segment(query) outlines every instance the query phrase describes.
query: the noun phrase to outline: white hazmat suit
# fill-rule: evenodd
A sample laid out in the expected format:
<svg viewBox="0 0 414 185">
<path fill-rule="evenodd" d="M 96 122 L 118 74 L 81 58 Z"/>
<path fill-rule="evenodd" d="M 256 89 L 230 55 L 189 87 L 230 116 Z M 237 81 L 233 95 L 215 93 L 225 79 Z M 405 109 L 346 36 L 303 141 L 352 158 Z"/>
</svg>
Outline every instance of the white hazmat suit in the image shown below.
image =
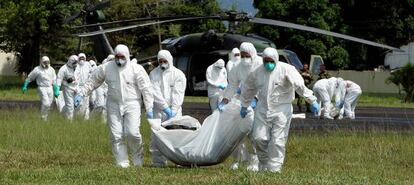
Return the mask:
<svg viewBox="0 0 414 185">
<path fill-rule="evenodd" d="M 35 67 L 29 74 L 25 81 L 26 91 L 27 89 L 27 85 L 31 82 L 35 80 L 38 87 L 38 91 L 41 103 L 41 116 L 42 120 L 46 121 L 48 117 L 48 115 L 51 105 L 53 102 L 53 90 L 52 86 L 55 82 L 56 76 L 55 70 L 50 66 L 50 61 L 48 57 L 44 55 L 40 61 L 40 62 L 39 66 Z"/>
<path fill-rule="evenodd" d="M 263 58 L 271 58 L 276 64 L 274 69 L 270 72 L 262 65 L 249 74 L 243 86 L 241 95 L 242 107 L 248 107 L 251 103 L 251 99 L 257 95 L 259 101 L 255 113 L 252 134 L 259 158 L 260 163 L 259 170 L 266 170 L 274 172 L 280 172 L 285 158 L 285 145 L 287 141 L 292 115 L 292 102 L 295 96 L 295 91 L 309 102 L 315 102 L 316 98 L 311 91 L 304 84 L 304 80 L 295 68 L 295 67 L 279 61 L 279 56 L 277 50 L 273 48 L 266 48 L 263 52 Z"/>
<path fill-rule="evenodd" d="M 229 60 L 226 66 L 227 71 L 229 74 L 231 70 L 240 63 L 241 60 L 240 51 L 238 48 L 233 48 L 231 52 L 229 54 Z"/>
<path fill-rule="evenodd" d="M 342 102 L 340 103 L 344 105 L 343 106 L 342 108 L 340 117 L 342 117 L 342 113 L 344 114 L 344 118 L 355 119 L 355 108 L 357 104 L 357 102 L 359 98 L 362 93 L 361 87 L 357 84 L 349 80 L 344 80 L 345 88 L 345 94 Z"/>
<path fill-rule="evenodd" d="M 74 115 L 74 99 L 75 93 L 77 86 L 78 81 L 77 78 L 78 78 L 75 74 L 75 69 L 77 68 L 78 58 L 76 55 L 71 55 L 68 60 L 67 63 L 60 68 L 57 76 L 56 83 L 59 87 L 61 87 L 63 93 L 65 104 L 64 109 L 63 107 L 63 112 L 67 120 L 72 120 Z"/>
<path fill-rule="evenodd" d="M 142 166 L 143 162 L 143 157 L 142 138 L 140 132 L 141 98 L 142 95 L 145 106 L 146 112 L 152 112 L 153 104 L 153 99 L 151 83 L 147 74 L 143 67 L 139 65 L 130 62 L 130 56 L 128 47 L 124 45 L 118 45 L 115 49 L 116 59 L 99 66 L 90 79 L 86 82 L 81 90 L 81 96 L 90 94 L 95 89 L 105 82 L 108 86 L 108 94 L 106 106 L 107 112 L 107 121 L 110 133 L 112 144 L 112 151 L 115 157 L 116 163 L 119 166 L 125 168 L 129 166 L 127 146 L 124 140 L 126 139 L 131 152 L 134 166 Z"/>
<path fill-rule="evenodd" d="M 220 59 L 214 63 L 207 68 L 206 73 L 206 78 L 208 85 L 208 89 L 207 87 L 210 107 L 213 112 L 217 107 L 222 98 L 224 90 L 227 86 L 227 72 L 225 68 L 224 67 L 225 63 L 224 60 Z"/>
<path fill-rule="evenodd" d="M 313 87 L 313 91 L 316 97 L 319 104 L 322 104 L 323 108 L 323 117 L 327 119 L 333 119 L 332 115 L 331 117 L 331 112 L 333 108 L 331 101 L 334 96 L 337 104 L 339 104 L 341 100 L 341 93 L 345 92 L 345 91 L 342 78 L 330 77 L 332 78 L 327 79 L 323 79 L 319 80 L 315 83 Z M 321 112 L 319 112 L 317 116 L 321 116 Z"/>
<path fill-rule="evenodd" d="M 90 77 L 91 71 L 92 73 L 92 68 L 89 62 L 86 61 L 86 56 L 83 52 L 78 55 L 79 61 L 78 65 L 75 71 L 75 76 L 77 77 L 77 81 L 78 89 L 81 89 L 86 82 Z M 89 120 L 89 116 L 90 111 L 89 107 L 90 103 L 89 100 L 90 96 L 85 96 L 82 104 L 77 110 L 77 114 L 78 114 L 84 117 L 85 120 Z"/>
<path fill-rule="evenodd" d="M 160 65 L 152 71 L 149 76 L 151 80 L 153 86 L 154 92 L 154 118 L 160 119 L 164 121 L 168 119 L 168 116 L 162 111 L 169 108 L 178 116 L 182 116 L 182 105 L 184 100 L 186 85 L 186 78 L 183 72 L 175 67 L 174 68 L 173 62 L 173 58 L 170 52 L 166 50 L 159 50 L 157 57 L 158 60 L 166 60 L 167 64 Z M 166 160 L 159 151 L 155 143 L 152 138 L 150 150 L 152 154 L 153 162 L 154 166 L 162 166 L 166 165 Z"/>
<path fill-rule="evenodd" d="M 249 57 L 243 57 L 238 65 L 231 69 L 228 75 L 228 86 L 224 92 L 224 99 L 230 100 L 236 93 L 236 97 L 238 97 L 237 93 L 238 89 L 242 89 L 244 85 L 246 79 L 249 73 L 254 70 L 258 67 L 262 65 L 262 57 L 258 56 L 255 48 L 253 44 L 248 42 L 243 42 L 240 46 L 241 55 L 244 55 L 243 52 L 251 56 Z M 249 165 L 246 169 L 253 171 L 257 171 L 259 163 L 254 146 L 250 149 L 250 155 L 245 143 L 244 143 L 237 148 L 233 156 L 242 160 L 245 158 L 249 158 Z M 238 163 L 236 162 L 231 165 L 231 169 L 238 169 Z M 252 140 L 250 133 L 248 139 L 248 140 Z M 251 100 L 255 99 L 253 96 Z"/>
</svg>

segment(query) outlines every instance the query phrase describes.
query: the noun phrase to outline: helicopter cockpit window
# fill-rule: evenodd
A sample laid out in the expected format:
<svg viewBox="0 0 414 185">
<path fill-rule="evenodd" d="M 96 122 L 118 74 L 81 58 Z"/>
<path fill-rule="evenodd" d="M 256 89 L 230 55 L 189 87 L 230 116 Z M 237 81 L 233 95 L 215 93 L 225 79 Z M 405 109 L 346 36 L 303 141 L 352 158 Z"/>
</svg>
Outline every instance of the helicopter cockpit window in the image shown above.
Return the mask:
<svg viewBox="0 0 414 185">
<path fill-rule="evenodd" d="M 286 63 L 289 63 L 285 56 L 281 55 L 279 55 L 279 61 Z"/>
<path fill-rule="evenodd" d="M 188 56 L 182 56 L 174 58 L 174 65 L 179 69 L 185 74 L 187 73 L 187 66 L 189 58 Z"/>
</svg>

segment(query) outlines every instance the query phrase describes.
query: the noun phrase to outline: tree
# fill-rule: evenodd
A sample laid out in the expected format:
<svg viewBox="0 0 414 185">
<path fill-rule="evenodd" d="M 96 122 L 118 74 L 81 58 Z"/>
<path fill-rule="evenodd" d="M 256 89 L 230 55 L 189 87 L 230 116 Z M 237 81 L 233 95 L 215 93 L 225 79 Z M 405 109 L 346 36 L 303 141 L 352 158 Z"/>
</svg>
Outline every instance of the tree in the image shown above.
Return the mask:
<svg viewBox="0 0 414 185">
<path fill-rule="evenodd" d="M 301 1 L 265 0 L 254 0 L 254 6 L 259 10 L 257 17 L 273 19 L 285 21 L 300 24 L 319 28 L 336 32 L 345 33 L 347 27 L 343 25 L 340 13 L 340 6 L 335 3 L 331 3 L 327 0 L 305 0 Z M 302 60 L 309 61 L 311 53 L 320 55 L 325 59 L 328 68 L 333 69 L 339 68 L 342 69 L 347 67 L 349 63 L 349 56 L 347 50 L 344 49 L 343 40 L 335 39 L 329 36 L 325 36 L 313 33 L 284 28 L 276 28 L 272 26 L 255 25 L 253 30 L 258 33 L 274 41 L 278 48 L 285 48 L 290 49 L 297 53 Z"/>
<path fill-rule="evenodd" d="M 70 0 L 41 0 L 37 1 L 27 0 L 2 0 L 0 5 L 0 40 L 2 41 L 0 49 L 6 52 L 14 52 L 17 57 L 19 64 L 17 68 L 17 72 L 30 72 L 39 63 L 40 55 L 48 55 L 53 60 L 66 60 L 65 54 L 75 51 L 76 46 L 69 34 L 67 26 L 61 24 L 65 14 L 69 14 L 70 10 L 78 9 L 81 4 L 76 1 Z"/>
<path fill-rule="evenodd" d="M 388 78 L 386 82 L 388 83 L 392 83 L 398 86 L 399 88 L 402 87 L 402 89 L 405 93 L 404 100 L 404 102 L 413 102 L 414 94 L 414 74 L 414 65 L 413 65 L 409 63 L 407 65 L 396 71 L 392 72 L 390 77 Z"/>
</svg>

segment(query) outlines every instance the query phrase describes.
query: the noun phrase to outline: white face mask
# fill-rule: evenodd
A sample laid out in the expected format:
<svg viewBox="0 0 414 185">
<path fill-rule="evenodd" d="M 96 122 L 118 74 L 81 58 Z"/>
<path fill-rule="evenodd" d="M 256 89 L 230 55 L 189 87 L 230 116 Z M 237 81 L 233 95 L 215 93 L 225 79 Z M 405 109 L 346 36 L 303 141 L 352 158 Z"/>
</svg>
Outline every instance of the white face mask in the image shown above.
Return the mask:
<svg viewBox="0 0 414 185">
<path fill-rule="evenodd" d="M 250 66 L 252 63 L 252 59 L 250 58 L 243 58 L 242 57 L 241 62 L 244 66 Z"/>
<path fill-rule="evenodd" d="M 127 61 L 122 59 L 116 59 L 115 61 L 118 66 L 120 67 L 125 65 Z"/>
<path fill-rule="evenodd" d="M 164 70 L 168 69 L 169 68 L 169 64 L 161 64 L 161 69 Z"/>
<path fill-rule="evenodd" d="M 235 62 L 237 62 L 241 61 L 241 56 L 235 56 L 234 58 Z"/>
<path fill-rule="evenodd" d="M 86 60 L 80 60 L 79 63 L 81 65 L 83 65 L 85 61 Z"/>
</svg>

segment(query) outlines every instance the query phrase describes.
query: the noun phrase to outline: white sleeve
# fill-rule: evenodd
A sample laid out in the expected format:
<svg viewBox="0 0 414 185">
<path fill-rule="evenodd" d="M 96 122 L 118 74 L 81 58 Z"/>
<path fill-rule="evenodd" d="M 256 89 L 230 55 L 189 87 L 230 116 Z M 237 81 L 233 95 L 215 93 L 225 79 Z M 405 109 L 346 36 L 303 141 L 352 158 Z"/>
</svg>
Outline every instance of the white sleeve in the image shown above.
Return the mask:
<svg viewBox="0 0 414 185">
<path fill-rule="evenodd" d="M 232 70 L 228 74 L 228 85 L 224 92 L 224 98 L 231 99 L 231 98 L 236 92 L 239 87 L 240 83 L 240 80 L 238 74 L 238 70 L 237 68 Z"/>
<path fill-rule="evenodd" d="M 137 71 L 136 81 L 138 88 L 141 92 L 146 110 L 146 112 L 151 112 L 153 111 L 153 107 L 154 99 L 151 86 L 152 86 L 150 79 L 143 67 L 140 66 L 138 72 Z"/>
<path fill-rule="evenodd" d="M 152 91 L 154 99 L 154 103 L 156 107 L 161 109 L 162 110 L 163 110 L 169 106 L 165 100 L 161 91 L 160 86 L 161 84 L 156 83 L 154 79 L 155 78 L 154 75 L 157 75 L 157 69 L 155 69 L 150 73 L 149 77 L 152 84 Z"/>
<path fill-rule="evenodd" d="M 258 70 L 255 70 L 248 74 L 248 76 L 246 79 L 242 89 L 241 96 L 241 103 L 243 107 L 247 107 L 250 106 L 252 100 L 256 95 L 258 91 L 258 89 L 256 85 L 256 71 Z"/>
<path fill-rule="evenodd" d="M 58 86 L 61 86 L 62 84 L 63 78 L 64 80 L 64 69 L 66 68 L 62 67 L 59 69 L 59 70 L 57 75 L 55 84 Z"/>
<path fill-rule="evenodd" d="M 212 66 L 208 67 L 206 73 L 206 77 L 207 83 L 215 87 L 217 87 L 221 84 L 217 84 L 213 82 L 212 77 L 212 67 L 210 67 Z"/>
<path fill-rule="evenodd" d="M 31 82 L 35 80 L 36 80 L 36 79 L 39 74 L 38 68 L 37 67 L 33 69 L 29 74 L 26 79 L 27 80 L 30 82 Z"/>
<path fill-rule="evenodd" d="M 336 104 L 343 102 L 345 98 L 346 90 L 346 82 L 344 82 L 337 85 L 339 86 L 335 88 L 335 94 L 334 92 L 335 98 L 335 103 L 338 103 Z"/>
<path fill-rule="evenodd" d="M 80 93 L 85 96 L 90 95 L 92 91 L 99 87 L 105 80 L 105 72 L 103 66 L 99 66 L 97 70 L 86 82 L 82 87 Z"/>
<path fill-rule="evenodd" d="M 286 72 L 287 76 L 287 78 L 289 81 L 293 86 L 295 90 L 300 96 L 304 97 L 307 102 L 310 103 L 314 102 L 317 98 L 313 95 L 313 91 L 309 89 L 305 86 L 304 81 L 302 77 L 297 70 L 293 67 L 289 67 Z"/>
<path fill-rule="evenodd" d="M 171 106 L 173 111 L 177 112 L 178 109 L 180 109 L 183 103 L 185 94 L 186 84 L 186 78 L 184 74 L 180 71 L 178 71 L 174 74 L 178 76 L 177 77 L 174 82 L 174 87 L 172 90 L 172 94 L 173 100 L 172 98 Z"/>
</svg>

